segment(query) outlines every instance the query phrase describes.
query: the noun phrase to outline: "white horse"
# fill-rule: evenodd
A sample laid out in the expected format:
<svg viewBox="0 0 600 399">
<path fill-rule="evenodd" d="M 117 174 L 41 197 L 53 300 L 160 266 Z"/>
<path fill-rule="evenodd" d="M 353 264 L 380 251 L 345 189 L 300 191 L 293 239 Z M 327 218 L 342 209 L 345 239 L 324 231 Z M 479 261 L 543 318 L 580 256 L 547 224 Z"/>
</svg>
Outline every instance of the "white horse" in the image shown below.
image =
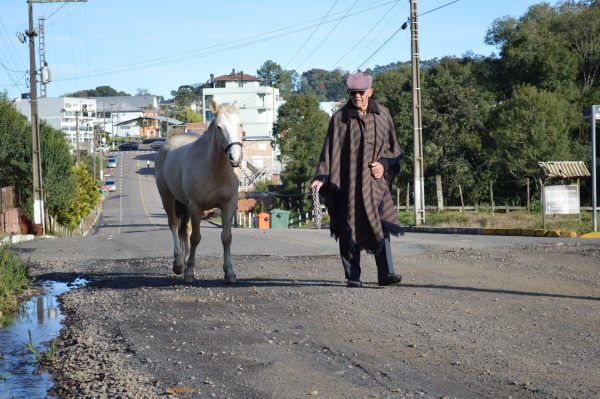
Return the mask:
<svg viewBox="0 0 600 399">
<path fill-rule="evenodd" d="M 204 134 L 184 134 L 172 136 L 158 152 L 155 164 L 155 174 L 156 182 L 168 220 L 169 227 L 173 236 L 174 250 L 173 272 L 178 275 L 183 274 L 186 282 L 192 282 L 194 278 L 195 255 L 196 249 L 201 239 L 200 222 L 205 210 L 219 208 L 222 212 L 222 229 L 221 238 L 223 246 L 224 260 L 223 266 L 225 282 L 233 284 L 237 281 L 233 268 L 230 250 L 232 238 L 231 229 L 233 216 L 237 206 L 239 179 L 234 168 L 239 167 L 242 159 L 242 147 L 243 127 L 238 112 L 239 107 L 236 101 L 233 105 L 219 104 L 211 100 L 210 108 L 215 117 Z"/>
</svg>

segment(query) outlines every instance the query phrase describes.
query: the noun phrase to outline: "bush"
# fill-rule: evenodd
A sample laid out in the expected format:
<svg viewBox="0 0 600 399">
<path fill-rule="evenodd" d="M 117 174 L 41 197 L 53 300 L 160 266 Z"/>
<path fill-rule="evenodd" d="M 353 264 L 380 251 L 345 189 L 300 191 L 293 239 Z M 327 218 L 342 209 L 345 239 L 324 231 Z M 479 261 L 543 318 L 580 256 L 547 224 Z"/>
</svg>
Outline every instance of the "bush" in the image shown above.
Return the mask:
<svg viewBox="0 0 600 399">
<path fill-rule="evenodd" d="M 25 264 L 21 261 L 19 257 L 12 253 L 4 246 L 0 246 L 0 327 L 5 324 L 8 315 L 14 312 L 18 306 L 17 295 L 21 294 L 28 288 L 29 284 L 28 269 Z"/>
</svg>

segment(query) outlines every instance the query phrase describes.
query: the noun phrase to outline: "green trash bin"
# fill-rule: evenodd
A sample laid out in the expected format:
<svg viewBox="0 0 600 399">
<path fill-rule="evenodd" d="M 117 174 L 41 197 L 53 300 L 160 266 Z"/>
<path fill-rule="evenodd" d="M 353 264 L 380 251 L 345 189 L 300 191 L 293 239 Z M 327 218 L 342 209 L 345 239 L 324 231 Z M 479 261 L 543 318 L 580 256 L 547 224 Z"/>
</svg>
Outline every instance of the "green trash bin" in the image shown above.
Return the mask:
<svg viewBox="0 0 600 399">
<path fill-rule="evenodd" d="M 270 218 L 270 229 L 277 228 L 283 228 L 288 229 L 289 217 L 290 211 L 283 210 L 279 209 L 274 209 L 269 212 Z"/>
</svg>

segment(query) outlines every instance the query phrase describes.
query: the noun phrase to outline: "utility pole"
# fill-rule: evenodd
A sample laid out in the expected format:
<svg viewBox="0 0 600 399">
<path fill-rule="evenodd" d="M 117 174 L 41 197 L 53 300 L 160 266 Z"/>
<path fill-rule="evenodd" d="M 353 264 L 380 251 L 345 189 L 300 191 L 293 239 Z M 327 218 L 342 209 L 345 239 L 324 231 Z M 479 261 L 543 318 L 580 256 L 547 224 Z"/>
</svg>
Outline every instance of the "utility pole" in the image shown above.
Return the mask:
<svg viewBox="0 0 600 399">
<path fill-rule="evenodd" d="M 79 141 L 79 120 L 78 115 L 79 117 L 79 111 L 75 109 L 76 129 L 76 141 L 75 145 L 76 157 L 76 165 L 78 169 L 80 165 L 80 160 Z"/>
<path fill-rule="evenodd" d="M 416 0 L 410 0 L 411 49 L 412 69 L 413 103 L 413 130 L 414 152 L 414 213 L 415 225 L 420 225 L 425 222 L 424 176 L 423 155 L 421 105 L 420 80 L 420 62 L 418 40 L 418 33 L 417 10 Z"/>
<path fill-rule="evenodd" d="M 45 223 L 43 189 L 41 150 L 39 130 L 37 88 L 35 53 L 35 38 L 36 34 L 33 23 L 33 9 L 32 0 L 28 0 L 29 25 L 29 29 L 26 33 L 29 39 L 30 72 L 30 94 L 31 116 L 32 142 L 32 159 L 33 181 L 34 233 L 38 235 L 45 235 Z"/>
<path fill-rule="evenodd" d="M 31 125 L 32 133 L 32 159 L 33 181 L 34 234 L 45 235 L 45 212 L 43 190 L 43 180 L 39 124 L 38 100 L 37 95 L 37 72 L 35 58 L 35 37 L 37 34 L 34 29 L 33 18 L 33 3 L 58 2 L 57 0 L 28 0 L 28 10 L 29 28 L 26 34 L 29 39 L 29 46 L 30 68 L 29 72 L 30 84 Z M 87 0 L 59 0 L 62 2 L 87 2 Z"/>
</svg>

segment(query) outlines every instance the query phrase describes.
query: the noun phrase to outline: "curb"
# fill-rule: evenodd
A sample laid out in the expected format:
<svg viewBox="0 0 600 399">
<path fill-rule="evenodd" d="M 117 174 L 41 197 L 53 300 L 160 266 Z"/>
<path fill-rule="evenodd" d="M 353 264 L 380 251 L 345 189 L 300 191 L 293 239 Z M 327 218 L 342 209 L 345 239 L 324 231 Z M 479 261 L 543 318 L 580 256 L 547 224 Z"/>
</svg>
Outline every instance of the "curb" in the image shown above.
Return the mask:
<svg viewBox="0 0 600 399">
<path fill-rule="evenodd" d="M 577 238 L 578 236 L 575 231 L 549 230 L 545 229 L 519 229 L 497 228 L 492 229 L 486 228 L 464 228 L 442 227 L 426 227 L 402 226 L 405 232 L 429 233 L 448 234 L 459 234 L 482 235 L 522 236 L 539 237 Z M 600 238 L 600 232 L 592 232 L 580 236 L 580 238 Z"/>
<path fill-rule="evenodd" d="M 12 234 L 10 235 L 5 237 L 0 240 L 0 245 L 9 244 L 14 244 L 22 242 L 31 241 L 35 239 L 35 236 L 32 234 Z"/>
</svg>

